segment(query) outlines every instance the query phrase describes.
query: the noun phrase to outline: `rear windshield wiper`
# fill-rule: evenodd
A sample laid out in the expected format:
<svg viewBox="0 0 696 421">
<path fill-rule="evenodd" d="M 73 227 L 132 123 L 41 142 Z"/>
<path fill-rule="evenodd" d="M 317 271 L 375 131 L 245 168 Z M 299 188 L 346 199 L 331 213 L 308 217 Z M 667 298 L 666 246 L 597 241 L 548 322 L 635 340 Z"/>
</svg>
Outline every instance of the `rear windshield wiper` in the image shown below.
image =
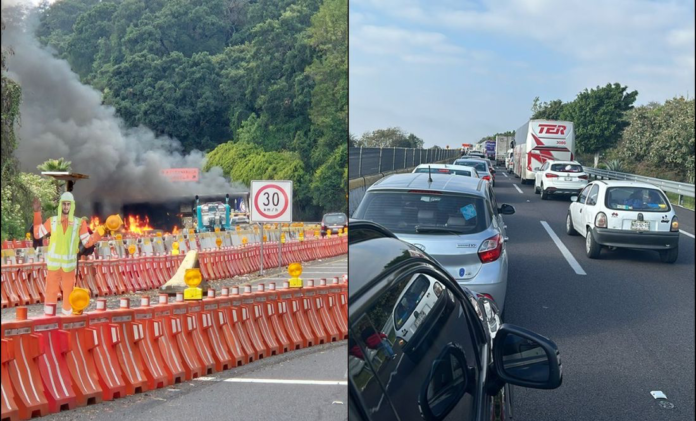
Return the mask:
<svg viewBox="0 0 696 421">
<path fill-rule="evenodd" d="M 448 227 L 432 226 L 422 226 L 419 225 L 415 226 L 415 231 L 419 233 L 426 232 L 446 232 L 458 234 L 462 234 L 465 233 L 461 230 L 456 229 Z"/>
</svg>

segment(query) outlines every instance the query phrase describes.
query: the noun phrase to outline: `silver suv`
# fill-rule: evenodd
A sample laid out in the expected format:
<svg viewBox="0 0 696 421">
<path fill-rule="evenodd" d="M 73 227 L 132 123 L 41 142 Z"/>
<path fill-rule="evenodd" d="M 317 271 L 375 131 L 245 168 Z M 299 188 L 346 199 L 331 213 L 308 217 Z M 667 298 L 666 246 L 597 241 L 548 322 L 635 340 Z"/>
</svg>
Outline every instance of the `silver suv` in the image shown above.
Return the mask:
<svg viewBox="0 0 696 421">
<path fill-rule="evenodd" d="M 503 215 L 511 215 L 516 211 L 511 205 L 504 204 L 498 207 L 491 185 L 480 179 L 423 173 L 396 174 L 385 178 L 370 187 L 352 217 L 375 222 L 390 230 L 399 238 L 414 245 L 427 253 L 440 263 L 460 285 L 493 298 L 502 311 L 504 306 L 508 274 L 508 260 L 505 244 L 507 240 Z"/>
</svg>

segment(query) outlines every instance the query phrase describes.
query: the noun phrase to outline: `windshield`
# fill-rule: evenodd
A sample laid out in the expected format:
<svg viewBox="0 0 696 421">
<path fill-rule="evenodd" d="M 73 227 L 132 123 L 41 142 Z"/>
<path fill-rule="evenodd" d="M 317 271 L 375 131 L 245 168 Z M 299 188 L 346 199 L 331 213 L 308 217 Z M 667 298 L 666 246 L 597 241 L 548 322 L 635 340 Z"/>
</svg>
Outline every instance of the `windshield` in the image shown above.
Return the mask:
<svg viewBox="0 0 696 421">
<path fill-rule="evenodd" d="M 452 174 L 466 176 L 472 176 L 471 172 L 466 170 L 460 170 L 445 168 L 438 168 L 436 169 L 430 169 L 431 173 L 437 173 Z M 413 172 L 418 173 L 428 173 L 429 171 L 428 167 L 421 167 L 423 168 L 418 168 Z"/>
<path fill-rule="evenodd" d="M 410 286 L 401 297 L 394 310 L 394 318 L 396 330 L 402 329 L 401 328 L 415 310 L 421 300 L 428 290 L 430 283 L 428 279 L 424 275 L 420 275 Z"/>
<path fill-rule="evenodd" d="M 456 161 L 455 161 L 454 165 L 460 165 L 473 167 L 479 172 L 487 172 L 487 166 L 486 162 L 482 161 L 472 160 L 458 160 Z"/>
<path fill-rule="evenodd" d="M 626 210 L 662 212 L 669 211 L 670 207 L 668 202 L 662 193 L 655 189 L 640 187 L 615 187 L 607 189 L 606 200 L 606 206 L 611 209 L 618 210 Z"/>
<path fill-rule="evenodd" d="M 344 215 L 325 215 L 324 220 L 325 224 L 332 225 L 344 225 L 346 221 L 346 216 Z"/>
<path fill-rule="evenodd" d="M 555 172 L 574 173 L 578 173 L 583 171 L 583 167 L 581 165 L 573 164 L 552 164 L 550 170 Z"/>
<path fill-rule="evenodd" d="M 488 225 L 485 203 L 482 197 L 459 194 L 442 194 L 438 192 L 420 191 L 405 192 L 383 191 L 373 191 L 367 193 L 355 213 L 353 217 L 376 222 L 395 233 L 410 234 L 435 234 L 444 235 L 477 233 L 483 231 Z"/>
</svg>

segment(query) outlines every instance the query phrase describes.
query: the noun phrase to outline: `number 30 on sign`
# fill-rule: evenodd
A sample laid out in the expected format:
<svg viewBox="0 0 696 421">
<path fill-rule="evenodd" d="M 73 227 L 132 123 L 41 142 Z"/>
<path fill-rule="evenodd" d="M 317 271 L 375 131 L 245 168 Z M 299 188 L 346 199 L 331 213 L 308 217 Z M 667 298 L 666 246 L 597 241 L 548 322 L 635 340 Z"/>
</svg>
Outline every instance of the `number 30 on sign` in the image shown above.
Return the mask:
<svg viewBox="0 0 696 421">
<path fill-rule="evenodd" d="M 251 222 L 292 222 L 292 213 L 293 183 L 289 180 L 284 180 L 262 181 L 256 180 L 251 182 Z"/>
</svg>

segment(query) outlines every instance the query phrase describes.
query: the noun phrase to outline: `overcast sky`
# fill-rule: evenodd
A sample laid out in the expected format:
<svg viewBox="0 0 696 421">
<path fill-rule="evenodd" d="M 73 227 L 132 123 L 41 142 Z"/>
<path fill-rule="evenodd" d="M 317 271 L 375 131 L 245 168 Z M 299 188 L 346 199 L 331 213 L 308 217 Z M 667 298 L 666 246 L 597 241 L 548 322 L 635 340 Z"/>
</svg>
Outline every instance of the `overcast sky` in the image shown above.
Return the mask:
<svg viewBox="0 0 696 421">
<path fill-rule="evenodd" d="M 483 136 L 518 128 L 530 117 L 532 100 L 538 95 L 543 102 L 558 99 L 571 102 L 581 90 L 617 82 L 639 92 L 637 104 L 666 100 L 680 95 L 694 97 L 694 0 L 665 1 L 629 0 L 487 0 L 473 1 L 451 0 L 350 0 L 350 132 L 359 136 L 366 131 L 397 126 L 424 139 L 426 147 L 434 145 L 453 147 L 478 141 Z"/>
</svg>

